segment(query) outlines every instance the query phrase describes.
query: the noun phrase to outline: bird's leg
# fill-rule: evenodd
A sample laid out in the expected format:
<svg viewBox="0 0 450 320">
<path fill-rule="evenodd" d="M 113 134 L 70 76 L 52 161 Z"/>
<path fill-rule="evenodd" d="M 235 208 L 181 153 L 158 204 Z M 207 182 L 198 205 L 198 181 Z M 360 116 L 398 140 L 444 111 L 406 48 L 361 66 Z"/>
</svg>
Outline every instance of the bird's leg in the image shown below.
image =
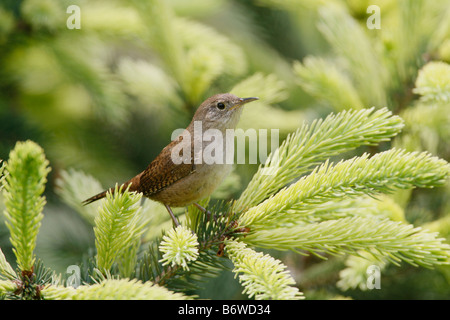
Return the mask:
<svg viewBox="0 0 450 320">
<path fill-rule="evenodd" d="M 165 204 L 165 206 L 168 211 L 175 226 L 176 227 L 180 226 L 180 225 L 174 214 L 169 206 Z"/>
<path fill-rule="evenodd" d="M 209 211 L 205 208 L 198 204 L 199 203 L 194 202 L 193 204 L 200 210 L 205 213 L 206 213 L 207 217 L 208 217 L 208 221 L 210 221 L 211 217 L 211 212 Z M 214 221 L 216 221 L 217 222 L 215 214 L 213 217 Z"/>
</svg>

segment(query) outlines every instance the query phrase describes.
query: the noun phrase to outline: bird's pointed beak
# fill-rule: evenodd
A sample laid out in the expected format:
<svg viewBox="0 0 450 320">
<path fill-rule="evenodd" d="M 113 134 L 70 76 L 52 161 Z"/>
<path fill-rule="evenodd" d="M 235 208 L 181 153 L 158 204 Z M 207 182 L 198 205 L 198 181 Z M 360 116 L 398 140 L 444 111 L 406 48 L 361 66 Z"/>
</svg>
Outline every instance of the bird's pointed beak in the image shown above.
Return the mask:
<svg viewBox="0 0 450 320">
<path fill-rule="evenodd" d="M 241 105 L 257 100 L 259 100 L 259 98 L 257 97 L 251 97 L 247 98 L 240 98 L 240 105 Z"/>
<path fill-rule="evenodd" d="M 247 103 L 258 100 L 260 99 L 257 97 L 250 97 L 248 98 L 240 98 L 239 101 L 230 109 L 233 109 L 237 107 L 241 106 Z"/>
</svg>

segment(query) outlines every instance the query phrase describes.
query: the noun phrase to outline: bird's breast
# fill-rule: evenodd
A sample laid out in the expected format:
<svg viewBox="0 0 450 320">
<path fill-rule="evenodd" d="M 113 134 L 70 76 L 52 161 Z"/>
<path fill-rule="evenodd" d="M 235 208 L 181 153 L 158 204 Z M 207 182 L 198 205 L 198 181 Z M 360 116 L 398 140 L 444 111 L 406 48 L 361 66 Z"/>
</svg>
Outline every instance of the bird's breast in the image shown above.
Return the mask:
<svg viewBox="0 0 450 320">
<path fill-rule="evenodd" d="M 213 192 L 230 172 L 232 166 L 229 164 L 201 164 L 196 166 L 195 171 L 189 175 L 150 197 L 152 199 L 174 207 L 181 207 L 189 205 L 211 195 Z"/>
</svg>

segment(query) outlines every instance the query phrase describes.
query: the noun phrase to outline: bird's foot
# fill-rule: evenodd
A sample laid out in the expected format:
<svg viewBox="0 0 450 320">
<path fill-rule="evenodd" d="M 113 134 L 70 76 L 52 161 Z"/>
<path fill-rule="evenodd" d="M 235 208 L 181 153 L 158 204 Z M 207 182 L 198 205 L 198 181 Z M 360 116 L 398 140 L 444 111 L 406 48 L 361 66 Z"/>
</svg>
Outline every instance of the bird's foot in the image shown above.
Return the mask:
<svg viewBox="0 0 450 320">
<path fill-rule="evenodd" d="M 176 227 L 180 226 L 180 224 L 174 214 L 171 209 L 168 205 L 165 205 L 166 209 L 168 210 L 169 214 L 170 215 L 174 225 Z"/>
</svg>

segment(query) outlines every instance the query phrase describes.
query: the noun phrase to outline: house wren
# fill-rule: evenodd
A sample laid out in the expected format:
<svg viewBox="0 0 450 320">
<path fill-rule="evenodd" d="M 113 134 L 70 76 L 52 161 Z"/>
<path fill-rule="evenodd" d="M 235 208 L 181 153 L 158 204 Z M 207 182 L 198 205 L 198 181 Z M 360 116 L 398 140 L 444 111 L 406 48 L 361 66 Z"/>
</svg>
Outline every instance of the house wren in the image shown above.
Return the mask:
<svg viewBox="0 0 450 320">
<path fill-rule="evenodd" d="M 196 202 L 209 196 L 218 186 L 231 169 L 231 163 L 225 160 L 227 153 L 225 139 L 227 129 L 234 129 L 238 123 L 242 110 L 241 106 L 249 102 L 259 99 L 255 97 L 247 98 L 240 98 L 232 94 L 227 93 L 215 95 L 207 99 L 200 105 L 188 127 L 175 139 L 164 148 L 161 152 L 148 166 L 145 170 L 123 184 L 124 188 L 129 187 L 129 191 L 141 192 L 144 196 L 164 204 L 176 226 L 179 224 L 170 207 L 182 207 L 192 204 L 196 205 L 201 211 L 208 212 Z M 112 188 L 83 201 L 85 205 L 105 197 L 107 192 L 114 190 Z M 214 159 L 220 161 L 208 161 L 204 157 L 204 150 L 210 150 L 214 147 Z M 206 134 L 215 133 L 214 138 L 205 138 Z M 227 152 L 234 152 L 234 149 Z"/>
</svg>

